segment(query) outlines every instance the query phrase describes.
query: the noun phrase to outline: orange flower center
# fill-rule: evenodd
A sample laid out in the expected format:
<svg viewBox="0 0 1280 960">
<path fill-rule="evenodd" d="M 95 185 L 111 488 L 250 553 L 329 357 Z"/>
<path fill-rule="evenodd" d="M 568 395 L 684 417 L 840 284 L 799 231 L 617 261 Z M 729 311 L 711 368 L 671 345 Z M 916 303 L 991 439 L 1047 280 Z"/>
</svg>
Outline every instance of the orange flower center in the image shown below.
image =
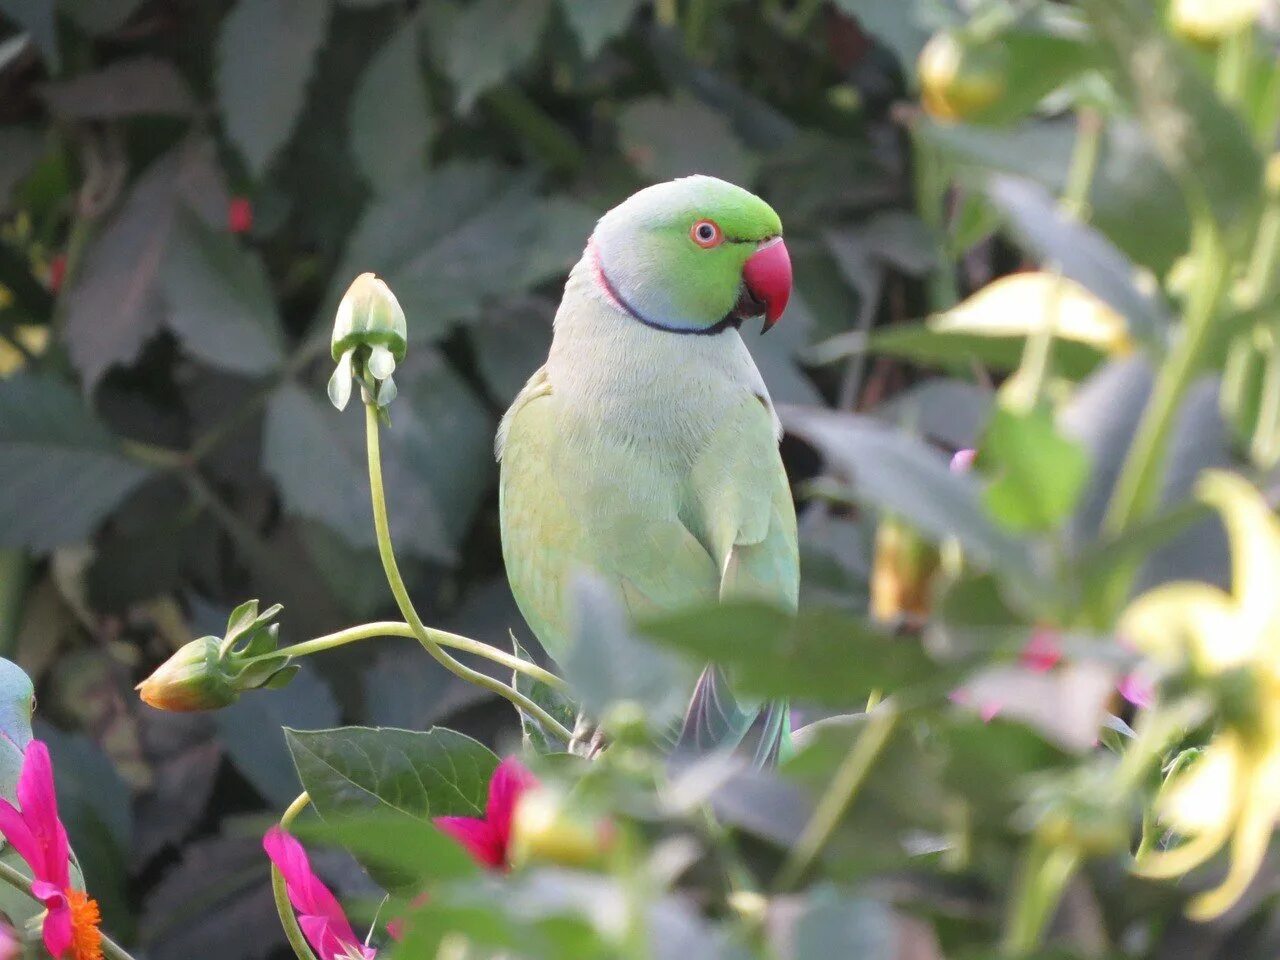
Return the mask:
<svg viewBox="0 0 1280 960">
<path fill-rule="evenodd" d="M 101 918 L 98 904 L 83 891 L 69 890 L 66 895 L 72 914 L 72 941 L 70 954 L 71 960 L 102 960 L 101 942 L 102 938 L 99 928 Z"/>
</svg>

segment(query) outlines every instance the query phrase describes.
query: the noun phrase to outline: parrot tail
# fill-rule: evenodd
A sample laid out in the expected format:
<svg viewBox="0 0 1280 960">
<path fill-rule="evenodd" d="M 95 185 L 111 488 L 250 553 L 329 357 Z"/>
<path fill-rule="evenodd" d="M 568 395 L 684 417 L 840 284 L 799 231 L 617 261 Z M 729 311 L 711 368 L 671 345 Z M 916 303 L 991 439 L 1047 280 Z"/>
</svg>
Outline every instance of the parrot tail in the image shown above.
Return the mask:
<svg viewBox="0 0 1280 960">
<path fill-rule="evenodd" d="M 723 671 L 711 664 L 701 673 L 674 748 L 677 752 L 704 753 L 712 751 L 734 749 L 752 757 L 753 765 L 759 768 L 773 766 L 790 753 L 791 743 L 790 711 L 788 701 L 774 701 L 764 704 L 741 704 L 731 691 Z"/>
</svg>

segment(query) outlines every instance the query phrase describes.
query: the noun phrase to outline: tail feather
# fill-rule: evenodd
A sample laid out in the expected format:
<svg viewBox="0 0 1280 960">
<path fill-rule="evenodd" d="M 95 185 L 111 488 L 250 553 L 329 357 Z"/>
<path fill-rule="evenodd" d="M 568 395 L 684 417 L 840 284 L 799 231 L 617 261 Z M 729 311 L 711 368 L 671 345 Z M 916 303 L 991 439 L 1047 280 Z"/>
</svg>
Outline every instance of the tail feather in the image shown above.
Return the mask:
<svg viewBox="0 0 1280 960">
<path fill-rule="evenodd" d="M 676 751 L 703 753 L 715 750 L 740 750 L 751 755 L 755 767 L 774 766 L 790 749 L 789 707 L 786 701 L 773 701 L 762 706 L 757 704 L 742 705 L 731 691 L 722 670 L 712 664 L 703 671 L 696 686 L 675 746 Z"/>
</svg>

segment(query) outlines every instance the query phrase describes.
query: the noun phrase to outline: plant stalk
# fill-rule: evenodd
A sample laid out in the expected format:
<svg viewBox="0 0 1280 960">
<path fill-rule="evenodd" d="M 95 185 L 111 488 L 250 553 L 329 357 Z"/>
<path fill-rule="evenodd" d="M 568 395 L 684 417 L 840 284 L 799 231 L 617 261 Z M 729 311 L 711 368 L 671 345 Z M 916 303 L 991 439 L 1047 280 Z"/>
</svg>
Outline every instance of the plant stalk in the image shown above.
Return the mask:
<svg viewBox="0 0 1280 960">
<path fill-rule="evenodd" d="M 572 740 L 572 734 L 532 700 L 507 684 L 463 665 L 445 651 L 422 621 L 412 603 L 398 567 L 391 541 L 381 467 L 379 410 L 375 404 L 365 404 L 368 470 L 377 543 L 385 574 L 394 597 L 414 636 L 432 657 L 455 676 L 505 698 L 567 743 Z"/>
<path fill-rule="evenodd" d="M 299 925 L 288 897 L 286 881 L 278 868 L 272 863 L 271 874 L 273 896 L 278 915 L 288 941 L 298 960 L 318 960 L 306 940 Z M 310 803 L 309 794 L 304 791 L 289 806 L 281 817 L 280 822 L 281 828 L 287 830 L 293 821 Z"/>
<path fill-rule="evenodd" d="M 34 900 L 38 900 L 32 892 L 32 881 L 21 872 L 5 863 L 0 862 L 0 879 L 29 896 Z M 135 960 L 130 954 L 104 933 L 101 934 L 101 948 L 105 960 Z"/>
</svg>

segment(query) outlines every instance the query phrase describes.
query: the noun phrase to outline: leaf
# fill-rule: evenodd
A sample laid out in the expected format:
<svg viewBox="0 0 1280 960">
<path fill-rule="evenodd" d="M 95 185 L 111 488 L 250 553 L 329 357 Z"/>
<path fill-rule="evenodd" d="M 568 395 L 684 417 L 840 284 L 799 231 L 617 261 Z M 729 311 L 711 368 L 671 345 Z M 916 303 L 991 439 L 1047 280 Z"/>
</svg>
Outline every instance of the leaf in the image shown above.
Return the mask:
<svg viewBox="0 0 1280 960">
<path fill-rule="evenodd" d="M 45 151 L 43 139 L 35 129 L 19 126 L 0 127 L 0 212 L 10 209 L 10 196 L 15 187 L 27 176 Z"/>
<path fill-rule="evenodd" d="M 1175 180 L 1163 168 L 1140 127 L 1125 118 L 1109 118 L 1102 132 L 1097 165 L 1088 195 L 1089 220 L 1133 260 L 1161 274 L 1187 249 L 1190 225 L 1185 203 Z M 1061 121 L 1026 123 L 1007 130 L 919 119 L 914 130 L 960 169 L 961 179 L 983 181 L 991 170 L 1029 178 L 1057 196 L 1066 189 L 1069 163 L 1077 133 L 1075 124 Z"/>
<path fill-rule="evenodd" d="M 778 410 L 786 429 L 813 443 L 831 464 L 848 479 L 853 497 L 898 515 L 934 538 L 956 537 L 969 555 L 1000 570 L 1011 582 L 1034 583 L 1035 566 L 1025 546 L 994 527 L 980 506 L 974 478 L 950 472 L 946 458 L 917 440 L 866 417 L 782 405 Z"/>
<path fill-rule="evenodd" d="M 499 759 L 478 741 L 439 726 L 423 732 L 384 728 L 347 727 L 328 730 L 300 731 L 286 728 L 285 736 L 301 781 L 318 813 L 327 820 L 372 816 L 401 816 L 426 824 L 434 816 L 482 816 L 490 779 Z"/>
<path fill-rule="evenodd" d="M 881 41 L 897 56 L 904 74 L 909 77 L 914 77 L 915 65 L 921 50 L 932 31 L 920 18 L 920 12 L 924 5 L 912 3 L 886 3 L 881 0 L 836 0 L 835 6 L 842 12 L 857 19 L 862 27 Z"/>
<path fill-rule="evenodd" d="M 227 199 L 210 142 L 192 141 L 179 146 L 153 163 L 136 183 L 123 204 L 103 230 L 86 247 L 82 264 L 62 298 L 65 309 L 64 335 L 71 360 L 84 378 L 86 389 L 91 389 L 110 366 L 134 359 L 143 343 L 159 328 L 165 315 L 157 278 L 168 247 L 178 205 L 184 200 L 209 223 L 220 223 L 225 216 Z"/>
<path fill-rule="evenodd" d="M 441 59 L 444 71 L 454 84 L 459 112 L 468 113 L 479 96 L 525 66 L 538 50 L 551 7 L 551 0 L 477 0 L 454 18 L 447 41 L 443 44 Z"/>
<path fill-rule="evenodd" d="M 329 686 L 306 664 L 289 685 L 279 690 L 258 690 L 217 712 L 214 717 L 227 754 L 236 767 L 271 806 L 284 808 L 299 794 L 298 781 L 292 770 L 289 750 L 280 731 L 282 727 L 298 724 L 323 728 L 338 722 L 340 710 Z"/>
<path fill-rule="evenodd" d="M 744 147 L 723 116 L 683 93 L 671 100 L 659 97 L 649 97 L 629 102 L 618 115 L 619 138 L 623 153 L 636 169 L 651 180 L 665 180 L 697 173 L 710 174 L 735 183 L 751 183 L 757 163 L 751 153 Z"/>
<path fill-rule="evenodd" d="M 61 67 L 55 17 L 55 6 L 53 0 L 0 0 L 0 13 L 29 34 L 39 49 L 42 57 L 51 73 L 58 73 Z"/>
<path fill-rule="evenodd" d="M 988 183 L 988 193 L 1020 239 L 1035 254 L 1090 291 L 1125 318 L 1130 335 L 1145 347 L 1159 355 L 1163 352 L 1172 326 L 1171 314 L 1156 296 L 1139 290 L 1135 281 L 1136 271 L 1132 263 L 1099 232 L 1069 217 L 1061 211 L 1048 192 L 1030 181 L 996 174 Z"/>
<path fill-rule="evenodd" d="M 261 177 L 280 148 L 289 140 L 301 113 L 317 53 L 324 38 L 331 10 L 330 0 L 239 0 L 222 24 L 217 41 L 216 86 L 220 111 L 228 134 L 255 177 Z"/>
<path fill-rule="evenodd" d="M 120 28 L 142 4 L 143 0 L 59 0 L 58 4 L 59 12 L 73 22 L 84 31 L 91 34 L 104 34 L 112 32 Z"/>
<path fill-rule="evenodd" d="M 189 212 L 181 212 L 161 268 L 161 286 L 168 310 L 167 322 L 193 355 L 221 369 L 241 374 L 260 375 L 276 369 L 283 360 L 283 339 L 272 290 L 263 264 L 256 254 L 242 247 L 231 235 L 211 230 Z"/>
<path fill-rule="evenodd" d="M 1054 530 L 1073 511 L 1088 478 L 1089 462 L 1081 446 L 1058 434 L 1048 408 L 1039 408 L 1023 415 L 998 406 L 987 428 L 981 448 L 984 465 L 990 463 L 994 477 L 983 496 L 989 512 L 1008 529 L 1024 533 Z"/>
<path fill-rule="evenodd" d="M 990 390 L 959 379 L 936 377 L 915 384 L 876 406 L 874 412 L 876 416 L 907 431 L 942 443 L 952 449 L 975 447 L 983 425 L 989 417 L 993 396 Z"/>
<path fill-rule="evenodd" d="M 637 627 L 645 636 L 697 662 L 712 661 L 729 671 L 734 689 L 764 698 L 791 698 L 829 706 L 844 707 L 864 703 L 872 690 L 893 691 L 913 683 L 938 680 L 940 669 L 915 642 L 872 627 L 865 620 L 837 610 L 803 610 L 796 617 L 760 601 L 732 601 L 642 620 Z"/>
<path fill-rule="evenodd" d="M 458 163 L 436 169 L 369 206 L 353 231 L 328 299 L 334 310 L 351 278 L 369 269 L 379 274 L 395 292 L 406 313 L 411 341 L 439 338 L 456 322 L 476 317 L 488 299 L 523 289 L 523 273 L 542 229 L 541 208 L 526 178 L 512 176 L 487 163 Z"/>
<path fill-rule="evenodd" d="M 660 731 L 683 713 L 694 679 L 678 660 L 648 643 L 632 631 L 622 601 L 603 580 L 582 572 L 572 583 L 574 614 L 570 648 L 563 658 L 564 676 L 585 711 L 599 721 L 607 721 L 614 707 L 624 703 L 639 705 L 651 730 Z"/>
<path fill-rule="evenodd" d="M 364 178 L 377 193 L 388 193 L 423 169 L 427 147 L 433 131 L 433 122 L 419 62 L 418 24 L 411 19 L 398 28 L 376 53 L 359 78 L 351 101 L 349 119 L 351 151 Z"/>
<path fill-rule="evenodd" d="M 1013 371 L 1019 364 L 1027 338 L 1019 336 L 1001 336 L 989 331 L 978 333 L 937 329 L 937 321 L 931 320 L 923 324 L 897 324 L 875 331 L 869 339 L 870 348 L 876 352 L 902 357 L 940 367 L 958 375 L 971 374 L 975 362 L 994 371 Z M 1052 358 L 1053 371 L 1071 380 L 1079 380 L 1091 373 L 1104 358 L 1095 347 L 1070 340 L 1056 342 Z M 850 348 L 856 348 L 858 342 L 837 336 L 815 348 L 825 360 L 848 354 Z"/>
<path fill-rule="evenodd" d="M 1089 0 L 1081 5 L 1104 51 L 1108 54 L 1138 118 L 1164 164 L 1196 201 L 1207 203 L 1223 228 L 1250 221 L 1256 214 L 1263 167 L 1241 116 L 1220 101 L 1211 83 L 1184 48 L 1165 31 L 1157 11 L 1144 0 Z"/>
<path fill-rule="evenodd" d="M 105 428 L 87 412 L 72 388 L 50 377 L 23 375 L 0 382 L 0 485 L 7 493 L 0 501 L 0 544 L 26 546 L 42 553 L 56 546 L 81 542 L 122 499 L 148 476 L 151 470 L 124 457 Z"/>
<path fill-rule="evenodd" d="M 589 61 L 595 58 L 608 40 L 625 32 L 641 5 L 642 0 L 560 0 L 561 8 L 571 28 L 578 39 L 584 58 Z"/>
<path fill-rule="evenodd" d="M 53 113 L 67 120 L 111 120 L 143 115 L 189 116 L 195 111 L 196 103 L 185 80 L 169 61 L 148 56 L 113 62 L 98 72 L 80 74 L 69 80 L 44 85 L 39 92 Z"/>
<path fill-rule="evenodd" d="M 771 931 L 779 943 L 779 960 L 824 960 L 835 957 L 856 957 L 860 960 L 898 960 L 898 934 L 892 913 L 886 905 L 876 900 L 845 895 L 827 882 L 808 891 L 799 902 L 785 904 L 779 924 Z"/>
<path fill-rule="evenodd" d="M 577 706 L 564 694 L 518 671 L 513 671 L 512 682 L 516 690 L 524 694 L 569 730 L 573 730 L 577 717 Z M 519 710 L 524 743 L 539 753 L 550 753 L 562 751 L 568 747 L 536 719 Z M 525 662 L 536 663 L 528 652 L 512 634 L 515 657 Z"/>
</svg>

